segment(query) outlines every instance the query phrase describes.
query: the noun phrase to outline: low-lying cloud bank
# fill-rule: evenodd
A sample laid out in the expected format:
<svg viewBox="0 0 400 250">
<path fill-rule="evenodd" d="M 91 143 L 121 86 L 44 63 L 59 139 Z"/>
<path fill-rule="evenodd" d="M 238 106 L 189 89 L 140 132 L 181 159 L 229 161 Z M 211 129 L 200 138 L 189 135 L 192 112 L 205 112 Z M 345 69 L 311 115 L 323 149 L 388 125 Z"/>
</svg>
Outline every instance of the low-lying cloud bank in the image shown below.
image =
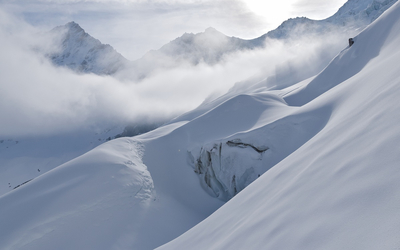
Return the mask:
<svg viewBox="0 0 400 250">
<path fill-rule="evenodd" d="M 255 83 L 272 88 L 282 88 L 313 75 L 323 68 L 336 53 L 346 46 L 346 33 L 332 32 L 329 36 L 321 37 L 315 36 L 283 42 L 271 40 L 267 42 L 265 49 L 234 53 L 227 56 L 218 64 L 210 66 L 201 63 L 195 66 L 186 64 L 176 68 L 160 71 L 139 83 L 131 81 L 120 81 L 115 78 L 92 75 L 78 75 L 64 68 L 57 68 L 33 49 L 38 44 L 44 44 L 49 42 L 39 36 L 40 32 L 26 23 L 1 12 L 0 23 L 0 34 L 1 46 L 0 71 L 2 75 L 0 82 L 0 135 L 26 135 L 51 134 L 85 128 L 100 127 L 137 122 L 155 122 L 165 120 L 192 109 L 202 103 L 208 96 L 221 94 L 229 90 L 237 82 L 243 81 L 241 85 L 237 85 L 235 91 L 240 91 Z M 54 50 L 50 42 L 47 47 Z"/>
</svg>

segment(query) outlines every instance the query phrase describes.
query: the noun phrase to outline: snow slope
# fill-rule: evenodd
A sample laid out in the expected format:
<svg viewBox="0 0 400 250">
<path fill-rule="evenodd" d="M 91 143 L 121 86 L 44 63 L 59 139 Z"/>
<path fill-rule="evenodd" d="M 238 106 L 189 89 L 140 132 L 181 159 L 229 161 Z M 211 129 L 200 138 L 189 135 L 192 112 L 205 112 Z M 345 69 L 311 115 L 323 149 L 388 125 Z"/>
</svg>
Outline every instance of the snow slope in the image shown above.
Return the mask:
<svg viewBox="0 0 400 250">
<path fill-rule="evenodd" d="M 400 92 L 400 80 L 399 69 L 400 51 L 398 47 L 400 40 L 400 3 L 396 4 L 359 35 L 354 45 L 342 51 L 328 67 L 315 78 L 299 86 L 302 91 L 280 92 L 288 102 L 300 105 L 299 112 L 311 111 L 321 109 L 331 110 L 328 121 L 316 135 L 294 152 L 263 175 L 205 220 L 183 235 L 158 249 L 345 249 L 396 249 L 400 248 L 399 231 L 400 226 L 399 201 L 400 192 L 399 149 L 400 131 L 398 125 L 400 121 L 398 96 Z"/>
</svg>

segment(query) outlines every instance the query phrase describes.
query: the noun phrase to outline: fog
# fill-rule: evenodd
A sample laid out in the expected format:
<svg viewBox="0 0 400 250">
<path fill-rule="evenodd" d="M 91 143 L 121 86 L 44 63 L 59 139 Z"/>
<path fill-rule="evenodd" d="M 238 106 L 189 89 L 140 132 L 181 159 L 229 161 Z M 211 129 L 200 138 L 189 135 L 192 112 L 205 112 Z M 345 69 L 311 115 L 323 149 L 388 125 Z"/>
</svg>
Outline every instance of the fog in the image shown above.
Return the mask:
<svg viewBox="0 0 400 250">
<path fill-rule="evenodd" d="M 311 36 L 301 39 L 295 38 L 285 43 L 272 40 L 267 42 L 266 49 L 234 53 L 227 56 L 218 64 L 211 66 L 201 63 L 195 66 L 188 63 L 174 68 L 156 71 L 156 73 L 138 83 L 134 81 L 120 81 L 110 76 L 100 76 L 89 74 L 77 74 L 65 68 L 56 67 L 34 49 L 40 43 L 50 50 L 57 49 L 43 36 L 37 35 L 44 31 L 31 26 L 25 22 L 3 12 L 0 16 L 0 32 L 1 46 L 0 71 L 2 75 L 0 85 L 0 136 L 53 134 L 76 130 L 133 123 L 157 122 L 164 121 L 196 107 L 211 95 L 216 96 L 224 93 L 233 87 L 235 83 L 242 82 L 234 90 L 239 92 L 251 85 L 257 83 L 270 88 L 282 88 L 312 75 L 322 69 L 335 54 L 347 45 L 346 34 L 333 33 L 328 37 Z"/>
</svg>

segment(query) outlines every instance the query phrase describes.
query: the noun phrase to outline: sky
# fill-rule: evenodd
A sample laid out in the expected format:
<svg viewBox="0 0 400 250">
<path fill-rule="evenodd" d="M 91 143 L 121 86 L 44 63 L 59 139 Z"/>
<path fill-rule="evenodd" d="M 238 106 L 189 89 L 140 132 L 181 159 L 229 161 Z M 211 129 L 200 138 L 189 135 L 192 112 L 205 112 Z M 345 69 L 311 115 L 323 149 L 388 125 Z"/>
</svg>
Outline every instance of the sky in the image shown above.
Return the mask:
<svg viewBox="0 0 400 250">
<path fill-rule="evenodd" d="M 111 45 L 119 52 L 130 60 L 138 59 L 148 51 L 158 49 L 163 45 L 185 33 L 195 33 L 202 32 L 209 27 L 213 27 L 227 35 L 248 39 L 258 37 L 280 25 L 286 19 L 300 16 L 304 16 L 314 19 L 323 19 L 333 15 L 346 0 L 288 0 L 270 1 L 248 0 L 117 0 L 23 0 L 16 1 L 8 0 L 0 0 L 0 7 L 8 13 L 12 13 L 34 26 L 49 30 L 54 27 L 74 20 L 88 33 L 102 42 Z"/>
</svg>

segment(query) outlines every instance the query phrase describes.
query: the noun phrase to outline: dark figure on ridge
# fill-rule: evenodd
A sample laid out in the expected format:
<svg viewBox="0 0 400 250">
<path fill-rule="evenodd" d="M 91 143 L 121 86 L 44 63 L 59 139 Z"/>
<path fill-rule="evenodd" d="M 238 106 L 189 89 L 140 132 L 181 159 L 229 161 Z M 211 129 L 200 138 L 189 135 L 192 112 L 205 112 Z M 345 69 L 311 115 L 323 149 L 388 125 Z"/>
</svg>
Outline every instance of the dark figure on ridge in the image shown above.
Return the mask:
<svg viewBox="0 0 400 250">
<path fill-rule="evenodd" d="M 354 39 L 353 38 L 349 38 L 349 47 L 351 47 L 354 43 Z"/>
</svg>

